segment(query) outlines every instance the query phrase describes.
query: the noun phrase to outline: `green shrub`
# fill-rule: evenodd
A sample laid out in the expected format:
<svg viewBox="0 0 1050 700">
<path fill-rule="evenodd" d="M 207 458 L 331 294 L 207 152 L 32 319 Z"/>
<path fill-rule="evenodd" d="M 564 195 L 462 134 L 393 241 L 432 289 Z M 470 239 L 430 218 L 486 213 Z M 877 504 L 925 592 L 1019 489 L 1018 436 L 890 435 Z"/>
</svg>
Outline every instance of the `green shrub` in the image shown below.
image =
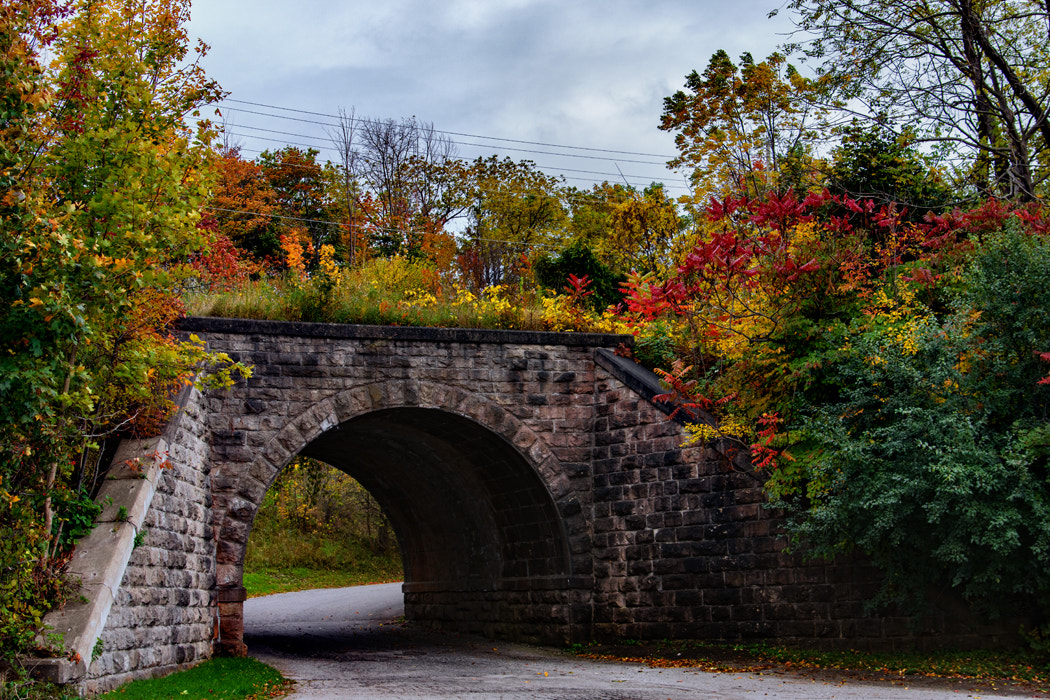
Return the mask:
<svg viewBox="0 0 1050 700">
<path fill-rule="evenodd" d="M 860 550 L 887 574 L 879 601 L 921 606 L 928 591 L 949 586 L 992 613 L 1016 611 L 1050 617 L 1050 422 L 1050 386 L 1037 384 L 1048 368 L 1039 358 L 1050 346 L 1050 240 L 1009 229 L 977 246 L 972 253 L 967 285 L 955 301 L 955 313 L 944 321 L 914 312 L 883 324 L 866 318 L 854 322 L 845 350 L 823 370 L 839 388 L 838 400 L 811 407 L 800 432 L 804 439 L 795 453 L 802 465 L 773 474 L 769 487 L 790 514 L 792 540 L 812 554 L 830 557 L 844 551 Z"/>
<path fill-rule="evenodd" d="M 554 258 L 541 258 L 535 265 L 535 275 L 538 283 L 554 292 L 561 293 L 564 289 L 570 274 L 580 277 L 587 276 L 591 283 L 590 289 L 595 293 L 588 299 L 594 310 L 599 310 L 623 301 L 624 295 L 620 288 L 627 278 L 601 262 L 590 248 L 581 241 L 571 243 Z"/>
</svg>

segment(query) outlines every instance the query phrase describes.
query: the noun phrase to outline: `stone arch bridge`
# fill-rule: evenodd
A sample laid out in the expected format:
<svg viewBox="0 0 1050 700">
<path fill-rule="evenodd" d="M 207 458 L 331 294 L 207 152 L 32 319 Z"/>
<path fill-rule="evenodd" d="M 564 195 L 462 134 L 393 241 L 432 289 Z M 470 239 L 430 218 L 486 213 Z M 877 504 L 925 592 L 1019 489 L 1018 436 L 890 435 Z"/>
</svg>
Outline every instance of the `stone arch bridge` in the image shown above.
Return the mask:
<svg viewBox="0 0 1050 700">
<path fill-rule="evenodd" d="M 285 465 L 298 454 L 319 458 L 359 480 L 382 505 L 396 531 L 404 560 L 406 616 L 424 624 L 506 638 L 558 644 L 612 637 L 730 640 L 760 638 L 827 646 L 881 646 L 914 639 L 904 619 L 864 617 L 861 604 L 875 586 L 870 571 L 852 564 L 806 565 L 784 553 L 775 513 L 764 508 L 761 485 L 743 463 L 710 446 L 682 447 L 682 429 L 650 401 L 659 388 L 653 376 L 612 352 L 626 336 L 450 329 L 354 326 L 190 318 L 181 327 L 204 338 L 210 348 L 255 366 L 253 376 L 230 389 L 205 394 L 189 389 L 180 398 L 180 410 L 160 440 L 121 443 L 100 498 L 107 504 L 96 528 L 75 551 L 70 572 L 82 579 L 86 601 L 49 615 L 48 622 L 65 637 L 69 658 L 40 662 L 43 674 L 93 690 L 193 663 L 216 652 L 242 653 L 243 560 L 251 525 L 266 491 Z M 965 642 L 983 631 L 968 627 L 941 641 Z M 932 630 L 944 630 L 945 616 L 933 616 Z"/>
</svg>

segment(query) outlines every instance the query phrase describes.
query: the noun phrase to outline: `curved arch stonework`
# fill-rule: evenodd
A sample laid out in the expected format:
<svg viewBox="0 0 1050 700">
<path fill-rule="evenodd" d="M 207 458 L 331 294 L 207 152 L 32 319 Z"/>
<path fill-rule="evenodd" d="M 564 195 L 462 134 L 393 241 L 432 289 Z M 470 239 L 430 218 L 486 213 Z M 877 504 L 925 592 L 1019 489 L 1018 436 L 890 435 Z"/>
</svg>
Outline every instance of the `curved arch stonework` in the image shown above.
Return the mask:
<svg viewBox="0 0 1050 700">
<path fill-rule="evenodd" d="M 420 623 L 514 639 L 561 643 L 601 638 L 767 639 L 830 648 L 978 646 L 1001 643 L 1004 628 L 960 613 L 957 605 L 928 611 L 920 634 L 903 617 L 866 615 L 865 604 L 878 586 L 876 573 L 856 560 L 809 564 L 784 551 L 779 514 L 765 507 L 762 483 L 741 454 L 729 455 L 717 445 L 682 447 L 683 430 L 650 401 L 661 390 L 654 377 L 610 350 L 631 339 L 621 336 L 259 322 L 232 319 L 186 319 L 182 328 L 202 335 L 210 348 L 255 366 L 253 377 L 227 390 L 190 394 L 165 436 L 171 469 L 159 469 L 155 484 L 139 488 L 134 478 L 119 487 L 143 494 L 145 545 L 132 550 L 126 568 L 107 563 L 94 609 L 113 609 L 104 623 L 87 615 L 79 638 L 89 648 L 97 624 L 104 653 L 87 670 L 85 687 L 97 689 L 193 663 L 214 651 L 244 652 L 242 565 L 245 546 L 260 503 L 279 472 L 298 454 L 319 458 L 356 477 L 378 499 L 397 530 L 406 568 L 406 613 Z M 66 610 L 63 621 L 77 618 L 77 610 Z"/>
<path fill-rule="evenodd" d="M 494 530 L 535 528 L 545 533 L 541 542 L 531 542 L 531 548 L 550 547 L 544 559 L 564 561 L 542 575 L 552 580 L 544 584 L 536 573 L 529 577 L 532 596 L 524 606 L 533 610 L 514 616 L 518 619 L 533 617 L 542 623 L 542 630 L 517 623 L 519 637 L 564 641 L 580 635 L 573 630 L 573 620 L 582 616 L 567 603 L 573 589 L 582 589 L 586 599 L 591 580 L 574 575 L 569 539 L 587 540 L 588 525 L 576 493 L 555 454 L 529 426 L 500 405 L 465 390 L 437 382 L 409 380 L 390 380 L 362 385 L 327 397 L 285 421 L 239 476 L 214 489 L 217 504 L 218 542 L 217 584 L 226 609 L 223 645 L 230 650 L 240 649 L 238 610 L 247 534 L 265 493 L 282 469 L 298 454 L 304 454 L 331 432 L 369 416 L 407 410 L 440 412 L 460 417 L 502 441 L 538 479 L 531 490 L 535 495 L 531 523 L 525 515 L 516 515 L 519 521 Z M 507 601 L 498 599 L 510 581 L 495 575 L 490 580 L 462 582 L 423 580 L 413 582 L 411 561 L 416 552 L 409 545 L 406 555 L 406 616 L 446 626 L 462 626 L 492 634 L 507 630 L 492 613 L 499 607 L 506 616 Z M 405 551 L 410 536 L 411 526 L 394 521 Z M 577 547 L 575 558 L 588 570 L 589 554 Z M 563 608 L 559 615 L 565 622 L 561 627 L 552 624 L 552 607 Z M 384 510 L 395 513 L 398 495 L 394 494 Z M 455 512 L 435 515 L 442 520 L 455 519 Z M 554 530 L 543 527 L 542 521 L 554 521 Z M 520 585 L 516 585 L 512 597 L 521 598 Z M 368 479 L 357 472 L 354 476 L 367 484 Z M 340 469 L 338 459 L 325 459 Z M 453 590 L 465 586 L 473 591 Z"/>
</svg>

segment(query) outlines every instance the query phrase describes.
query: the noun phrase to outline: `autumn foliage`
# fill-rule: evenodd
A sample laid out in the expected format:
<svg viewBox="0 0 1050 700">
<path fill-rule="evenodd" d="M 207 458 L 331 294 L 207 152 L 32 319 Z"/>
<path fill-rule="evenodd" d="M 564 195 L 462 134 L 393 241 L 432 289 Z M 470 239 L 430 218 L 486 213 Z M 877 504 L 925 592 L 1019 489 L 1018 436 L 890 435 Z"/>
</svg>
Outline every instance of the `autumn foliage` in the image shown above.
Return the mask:
<svg viewBox="0 0 1050 700">
<path fill-rule="evenodd" d="M 928 587 L 948 584 L 982 607 L 1044 615 L 1050 579 L 1046 577 L 1050 536 L 1050 496 L 1047 352 L 1050 342 L 1050 245 L 1044 208 L 990 201 L 973 210 L 926 215 L 919 223 L 908 222 L 906 208 L 825 193 L 710 200 L 710 233 L 664 278 L 635 275 L 628 281 L 627 311 L 642 323 L 666 323 L 681 359 L 662 373 L 671 391 L 663 398 L 677 403 L 696 441 L 722 440 L 730 451 L 746 450 L 773 503 L 786 510 L 792 541 L 805 552 L 830 557 L 859 549 L 887 573 L 880 600 L 919 606 Z"/>
<path fill-rule="evenodd" d="M 59 3 L 42 0 L 14 0 L 0 8 L 0 99 L 3 103 L 0 134 L 0 296 L 0 570 L 0 655 L 6 657 L 35 645 L 42 616 L 62 595 L 61 569 L 73 543 L 89 531 L 99 507 L 90 499 L 104 474 L 102 443 L 108 436 L 151 436 L 167 421 L 173 392 L 192 381 L 196 366 L 222 361 L 205 353 L 200 345 L 175 339 L 169 325 L 180 312 L 179 284 L 186 277 L 184 261 L 207 242 L 199 211 L 212 181 L 208 126 L 188 129 L 183 117 L 218 95 L 218 89 L 191 60 L 183 25 L 188 16 L 188 1 Z M 45 53 L 55 60 L 44 67 Z"/>
<path fill-rule="evenodd" d="M 491 156 L 462 161 L 451 138 L 414 119 L 358 119 L 340 112 L 336 162 L 322 161 L 319 149 L 283 145 L 250 158 L 237 147 L 218 147 L 215 129 L 199 112 L 224 94 L 203 72 L 186 33 L 190 0 L 11 0 L 0 5 L 0 558 L 0 656 L 36 646 L 42 615 L 62 596 L 61 570 L 73 544 L 91 528 L 105 439 L 154 435 L 171 415 L 173 393 L 206 376 L 218 387 L 249 371 L 172 335 L 171 325 L 187 308 L 193 313 L 294 320 L 632 333 L 634 357 L 658 372 L 692 439 L 750 456 L 749 472 L 786 519 L 791 545 L 815 557 L 859 552 L 884 570 L 883 602 L 919 601 L 925 591 L 950 587 L 989 610 L 1050 618 L 1050 220 L 1046 205 L 1048 129 L 1042 104 L 1043 52 L 995 54 L 995 46 L 1042 47 L 1040 7 L 992 23 L 1015 33 L 973 34 L 1001 2 L 921 19 L 939 32 L 945 17 L 966 20 L 972 61 L 955 62 L 976 92 L 949 112 L 976 137 L 929 151 L 918 138 L 958 140 L 925 115 L 907 128 L 892 124 L 893 109 L 863 122 L 830 119 L 875 83 L 878 103 L 911 87 L 836 59 L 816 78 L 805 77 L 780 53 L 734 61 L 723 50 L 665 101 L 659 128 L 674 133 L 679 155 L 670 163 L 690 191 L 676 199 L 665 184 L 571 187 L 530 161 Z M 789 4 L 837 47 L 857 38 L 834 33 L 841 3 L 799 0 Z M 909 42 L 873 15 L 863 35 Z M 869 60 L 883 57 L 878 43 L 855 48 Z"/>
</svg>

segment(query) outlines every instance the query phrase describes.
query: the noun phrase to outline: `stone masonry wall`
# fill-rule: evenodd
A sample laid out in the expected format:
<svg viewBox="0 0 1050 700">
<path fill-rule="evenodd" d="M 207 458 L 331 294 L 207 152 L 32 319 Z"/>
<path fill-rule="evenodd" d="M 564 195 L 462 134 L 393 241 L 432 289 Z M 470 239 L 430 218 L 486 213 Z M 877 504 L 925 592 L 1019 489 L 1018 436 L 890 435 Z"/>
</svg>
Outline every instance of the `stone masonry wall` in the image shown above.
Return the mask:
<svg viewBox="0 0 1050 700">
<path fill-rule="evenodd" d="M 356 420 L 389 410 L 428 409 L 468 418 L 475 432 L 497 437 L 539 481 L 530 498 L 548 502 L 569 563 L 554 586 L 536 581 L 532 591 L 521 592 L 532 584 L 511 579 L 527 562 L 503 561 L 489 583 L 429 578 L 433 566 L 412 566 L 429 555 L 405 547 L 407 616 L 455 628 L 494 632 L 519 638 L 561 640 L 580 637 L 569 628 L 590 625 L 590 461 L 594 412 L 594 347 L 619 343 L 620 337 L 426 329 L 388 329 L 312 326 L 308 335 L 280 336 L 261 332 L 258 324 L 216 329 L 203 322 L 208 344 L 256 367 L 251 379 L 231 390 L 207 397 L 208 423 L 212 445 L 214 507 L 218 534 L 218 587 L 235 593 L 240 584 L 244 553 L 251 522 L 267 488 L 289 460 L 303 449 L 390 493 L 385 502 L 397 528 L 402 500 L 417 504 L 402 520 L 402 530 L 440 525 L 440 518 L 421 526 L 418 503 L 432 497 L 407 473 L 401 480 L 402 495 L 384 481 L 382 454 L 369 464 L 356 464 L 353 454 L 373 441 L 342 442 Z M 448 481 L 464 485 L 463 508 L 474 501 L 479 511 L 494 508 L 493 521 L 499 525 L 496 540 L 520 542 L 499 551 L 528 557 L 527 521 L 509 522 L 514 509 L 481 464 L 465 454 L 463 466 L 444 470 Z M 233 606 L 223 612 L 223 639 L 232 639 L 239 621 Z M 414 442 L 402 446 L 425 463 L 430 443 Z M 472 441 L 467 434 L 441 448 L 448 453 Z M 472 546 L 468 532 L 462 546 L 449 548 L 465 550 Z M 489 502 L 476 502 L 479 493 Z"/>
<path fill-rule="evenodd" d="M 878 587 L 878 573 L 859 561 L 811 562 L 785 552 L 781 514 L 766 507 L 760 474 L 751 469 L 746 453 L 732 455 L 720 444 L 682 448 L 681 428 L 647 400 L 606 371 L 599 371 L 596 389 L 599 418 L 594 427 L 594 635 L 598 638 L 677 638 L 728 641 L 767 639 L 787 644 L 834 649 L 970 648 L 1016 642 L 1016 621 L 988 622 L 968 612 L 960 601 L 945 597 L 942 609 L 930 610 L 917 629 L 904 615 L 869 615 L 864 608 Z"/>
<path fill-rule="evenodd" d="M 102 654 L 91 664 L 85 688 L 95 690 L 185 666 L 219 651 L 242 652 L 242 566 L 250 528 L 263 496 L 281 469 L 298 453 L 317 456 L 357 477 L 378 497 L 398 529 L 406 565 L 407 616 L 426 624 L 531 641 L 563 642 L 602 638 L 768 639 L 811 646 L 863 648 L 989 645 L 1003 632 L 949 606 L 931 613 L 917 633 L 902 616 L 867 617 L 862 606 L 876 587 L 873 572 L 860 563 L 808 564 L 784 551 L 779 514 L 764 507 L 760 477 L 718 445 L 684 447 L 682 429 L 651 402 L 655 378 L 608 352 L 622 337 L 267 323 L 218 319 L 187 319 L 184 329 L 202 334 L 212 348 L 255 366 L 252 379 L 206 397 L 193 391 L 166 436 L 171 458 L 148 512 L 146 543 L 134 550 L 101 638 Z"/>
<path fill-rule="evenodd" d="M 134 550 L 101 637 L 102 653 L 91 664 L 83 688 L 89 692 L 105 691 L 129 680 L 162 675 L 211 657 L 216 620 L 214 540 L 210 520 L 210 487 L 207 469 L 208 448 L 202 420 L 200 393 L 193 389 L 182 403 L 181 413 L 167 431 L 169 468 L 165 468 L 146 518 L 144 542 Z"/>
</svg>

